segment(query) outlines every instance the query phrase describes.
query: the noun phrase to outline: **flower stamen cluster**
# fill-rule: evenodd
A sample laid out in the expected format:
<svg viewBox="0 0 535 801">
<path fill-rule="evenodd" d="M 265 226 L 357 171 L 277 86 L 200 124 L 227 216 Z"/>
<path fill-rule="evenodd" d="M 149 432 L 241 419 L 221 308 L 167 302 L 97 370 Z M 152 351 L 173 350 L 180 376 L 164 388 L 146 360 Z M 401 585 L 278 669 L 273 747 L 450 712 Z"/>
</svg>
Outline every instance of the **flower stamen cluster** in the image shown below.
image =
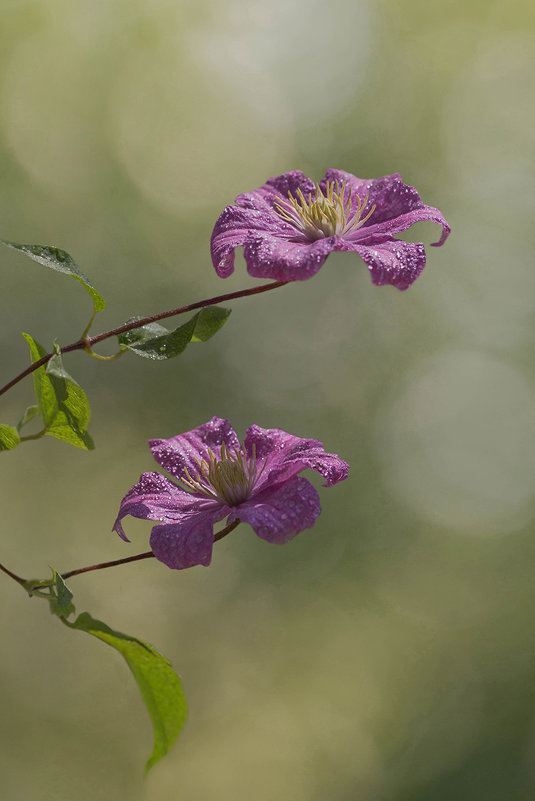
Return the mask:
<svg viewBox="0 0 535 801">
<path fill-rule="evenodd" d="M 314 241 L 335 235 L 345 236 L 361 227 L 369 220 L 375 209 L 374 204 L 364 217 L 363 213 L 368 203 L 368 194 L 363 200 L 356 194 L 356 208 L 354 204 L 351 189 L 345 180 L 341 183 L 337 180 L 326 182 L 325 194 L 317 183 L 314 199 L 311 192 L 307 198 L 299 187 L 296 192 L 296 198 L 288 191 L 288 199 L 274 200 L 275 212 L 280 218 L 294 226 L 310 240 Z"/>
<path fill-rule="evenodd" d="M 208 450 L 209 459 L 196 459 L 198 470 L 196 476 L 192 476 L 188 469 L 183 469 L 187 478 L 182 477 L 181 482 L 188 490 L 233 507 L 245 501 L 250 495 L 265 466 L 258 470 L 254 445 L 252 456 L 248 457 L 243 446 L 239 449 L 231 449 L 223 442 L 221 448 L 221 460 L 212 451 Z"/>
<path fill-rule="evenodd" d="M 310 467 L 326 478 L 325 487 L 347 478 L 348 465 L 335 454 L 326 453 L 321 442 L 296 436 L 278 429 L 264 429 L 255 425 L 249 427 L 242 445 L 227 419 L 215 417 L 192 430 L 167 439 L 150 439 L 150 447 L 155 460 L 173 476 L 174 482 L 155 472 L 144 473 L 122 500 L 113 529 L 127 542 L 121 521 L 127 515 L 155 521 L 150 538 L 151 548 L 157 559 L 174 569 L 210 564 L 215 538 L 214 525 L 225 519 L 227 527 L 239 522 L 249 524 L 260 538 L 275 544 L 284 544 L 301 532 L 313 526 L 321 510 L 318 492 L 310 482 L 299 474 Z"/>
<path fill-rule="evenodd" d="M 316 274 L 330 254 L 337 251 L 357 253 L 364 261 L 375 285 L 393 284 L 398 290 L 407 290 L 425 268 L 426 256 L 424 243 L 403 241 L 396 236 L 418 222 L 429 220 L 442 227 L 442 236 L 432 245 L 442 246 L 450 232 L 450 227 L 439 209 L 424 204 L 415 188 L 404 183 L 401 176 L 397 173 L 373 179 L 360 178 L 342 170 L 329 169 L 318 185 L 297 169 L 272 178 L 258 189 L 239 195 L 233 204 L 226 207 L 215 224 L 211 240 L 211 251 L 214 268 L 220 277 L 227 278 L 233 273 L 235 250 L 242 245 L 248 273 L 255 277 L 283 282 L 307 280 Z"/>
</svg>

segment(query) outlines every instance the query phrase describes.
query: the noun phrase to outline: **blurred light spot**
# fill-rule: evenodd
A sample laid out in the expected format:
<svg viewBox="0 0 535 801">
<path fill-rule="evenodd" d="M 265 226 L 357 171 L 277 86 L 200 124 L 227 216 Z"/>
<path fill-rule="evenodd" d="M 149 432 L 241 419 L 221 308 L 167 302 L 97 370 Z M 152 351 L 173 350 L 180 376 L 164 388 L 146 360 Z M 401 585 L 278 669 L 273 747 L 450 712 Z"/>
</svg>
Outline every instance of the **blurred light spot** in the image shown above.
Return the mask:
<svg viewBox="0 0 535 801">
<path fill-rule="evenodd" d="M 533 267 L 533 249 L 524 241 L 503 228 L 499 231 L 493 226 L 479 225 L 459 218 L 459 225 L 448 244 L 448 264 L 444 263 L 434 281 L 422 284 L 422 289 L 426 294 L 426 302 L 432 306 L 437 314 L 443 315 L 445 325 L 464 331 L 473 343 L 496 348 L 506 348 L 535 340 L 535 271 Z"/>
<path fill-rule="evenodd" d="M 398 781 L 402 786 L 408 775 L 412 786 L 422 786 L 462 766 L 477 747 L 482 725 L 482 710 L 483 704 L 481 694 L 473 681 L 471 687 L 458 687 L 446 693 L 442 692 L 435 704 L 413 720 L 410 727 L 409 742 L 396 762 L 393 773 L 393 782 L 396 786 Z"/>
<path fill-rule="evenodd" d="M 487 213 L 495 219 L 525 208 L 531 216 L 535 210 L 535 150 L 533 136 L 535 113 L 533 78 L 535 71 L 535 40 L 531 37 L 518 35 L 500 38 L 489 44 L 459 77 L 445 105 L 443 122 L 446 148 L 452 166 L 466 190 L 472 196 L 488 204 Z"/>
<path fill-rule="evenodd" d="M 274 164 L 280 163 L 287 151 L 287 144 L 257 126 L 248 113 L 238 113 L 211 84 L 201 76 L 194 65 L 185 61 L 176 45 L 169 49 L 161 40 L 155 48 L 135 52 L 124 65 L 112 93 L 112 123 L 111 134 L 118 158 L 134 183 L 150 200 L 171 212 L 193 215 L 202 209 L 223 206 L 233 200 L 235 195 L 262 183 L 272 174 Z"/>
<path fill-rule="evenodd" d="M 190 686 L 190 703 L 197 706 L 196 720 L 192 718 L 188 735 L 154 777 L 161 795 L 176 785 L 176 771 L 179 764 L 183 798 L 209 798 L 222 796 L 237 799 L 309 801 L 314 798 L 332 798 L 345 786 L 364 792 L 379 779 L 384 768 L 370 723 L 385 704 L 373 665 L 378 648 L 382 658 L 389 643 L 378 619 L 367 615 L 351 616 L 329 603 L 311 596 L 309 604 L 276 610 L 276 600 L 262 611 L 249 603 L 227 608 L 217 627 L 218 635 L 205 637 L 203 664 L 212 664 L 212 695 L 206 702 L 207 686 Z M 211 754 L 211 770 L 205 771 L 206 753 Z M 205 699 L 204 715 L 199 719 L 200 698 Z M 240 770 L 236 770 L 235 753 L 239 753 Z M 199 736 L 204 746 L 199 748 Z"/>
<path fill-rule="evenodd" d="M 25 7 L 37 4 L 38 0 L 3 0 L 2 4 L 0 8 L 0 13 L 6 13 L 10 12 L 14 10 L 18 10 Z"/>
<path fill-rule="evenodd" d="M 370 50 L 370 20 L 371 6 L 358 0 L 348 3 L 343 0 L 333 0 L 328 4 L 318 0 L 276 0 L 268 4 L 255 0 L 233 0 L 223 5 L 216 5 L 212 25 L 198 32 L 191 40 L 197 51 L 201 52 L 214 80 L 271 129 L 287 128 L 292 120 L 297 124 L 310 124 L 339 113 L 347 103 L 353 103 L 356 95 L 367 78 L 366 67 Z"/>
<path fill-rule="evenodd" d="M 415 376 L 400 399 L 379 411 L 377 443 L 386 484 L 399 499 L 432 521 L 447 526 L 464 529 L 469 533 L 495 533 L 523 525 L 532 517 L 529 505 L 534 495 L 535 441 L 535 393 L 533 388 L 517 369 L 481 353 L 460 350 L 443 352 L 434 358 L 419 375 Z"/>
<path fill-rule="evenodd" d="M 445 629 L 465 629 L 493 618 L 504 605 L 503 592 L 489 592 L 490 583 L 484 571 L 463 560 L 463 554 L 457 549 L 452 553 L 447 550 L 439 551 L 430 544 L 426 549 L 425 543 L 418 548 L 407 548 L 402 552 L 396 552 L 395 557 L 381 562 L 375 577 L 374 588 L 380 598 L 388 604 L 395 613 L 427 627 Z"/>
<path fill-rule="evenodd" d="M 2 87 L 5 136 L 17 159 L 33 180 L 59 195 L 79 197 L 82 187 L 85 194 L 96 179 L 99 154 L 95 141 L 92 71 L 76 43 L 67 37 L 55 38 L 50 34 L 37 36 L 26 40 L 16 48 L 5 69 L 5 79 Z"/>
</svg>

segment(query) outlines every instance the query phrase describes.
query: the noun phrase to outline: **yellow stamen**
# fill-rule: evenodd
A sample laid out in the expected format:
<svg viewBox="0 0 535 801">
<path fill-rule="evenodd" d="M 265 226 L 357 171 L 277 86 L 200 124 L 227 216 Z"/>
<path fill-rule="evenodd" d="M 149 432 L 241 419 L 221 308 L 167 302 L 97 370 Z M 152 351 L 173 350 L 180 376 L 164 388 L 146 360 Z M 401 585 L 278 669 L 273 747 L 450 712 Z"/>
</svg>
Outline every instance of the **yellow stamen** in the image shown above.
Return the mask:
<svg viewBox="0 0 535 801">
<path fill-rule="evenodd" d="M 198 470 L 196 476 L 192 476 L 188 469 L 184 469 L 185 477 L 182 482 L 188 490 L 229 506 L 237 506 L 248 498 L 264 469 L 265 465 L 258 471 L 254 443 L 251 457 L 247 457 L 244 447 L 232 451 L 222 442 L 219 460 L 212 450 L 208 448 L 208 459 L 196 460 Z"/>
<path fill-rule="evenodd" d="M 368 195 L 362 200 L 359 196 L 355 196 L 356 207 L 353 206 L 353 202 L 351 189 L 344 180 L 341 184 L 337 181 L 326 181 L 325 194 L 317 183 L 314 198 L 310 192 L 307 199 L 300 188 L 296 189 L 295 197 L 288 191 L 288 199 L 274 201 L 275 212 L 281 219 L 295 227 L 309 239 L 313 241 L 335 235 L 346 237 L 361 227 L 369 220 L 375 209 L 374 204 L 366 215 L 362 216 L 368 202 Z"/>
</svg>

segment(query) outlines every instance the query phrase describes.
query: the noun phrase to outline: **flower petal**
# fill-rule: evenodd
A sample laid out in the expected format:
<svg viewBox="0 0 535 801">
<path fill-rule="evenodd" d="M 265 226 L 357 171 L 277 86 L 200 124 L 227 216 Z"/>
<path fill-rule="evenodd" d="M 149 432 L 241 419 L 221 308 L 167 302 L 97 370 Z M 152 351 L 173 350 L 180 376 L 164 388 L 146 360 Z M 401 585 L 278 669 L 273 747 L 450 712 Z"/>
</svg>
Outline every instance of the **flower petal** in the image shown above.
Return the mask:
<svg viewBox="0 0 535 801">
<path fill-rule="evenodd" d="M 309 481 L 301 477 L 295 477 L 282 484 L 267 488 L 250 500 L 245 502 L 235 509 L 229 520 L 239 518 L 241 522 L 248 522 L 259 537 L 275 544 L 283 544 L 287 542 L 303 530 L 312 527 L 321 510 L 318 493 Z"/>
<path fill-rule="evenodd" d="M 247 266 L 247 270 L 250 275 L 261 278 L 269 278 L 279 281 L 286 281 L 307 280 L 316 274 L 323 264 L 326 258 L 336 247 L 336 237 L 331 237 L 318 240 L 314 242 L 303 242 L 291 241 L 282 237 L 268 234 L 263 236 L 252 236 L 244 243 L 244 256 Z"/>
<path fill-rule="evenodd" d="M 305 175 L 302 171 L 294 170 L 269 179 L 261 189 L 267 191 L 274 190 L 287 199 L 290 192 L 295 197 L 298 190 L 301 190 L 305 196 L 315 193 L 315 185 L 313 181 Z"/>
<path fill-rule="evenodd" d="M 426 263 L 425 249 L 423 243 L 408 243 L 401 240 L 393 239 L 370 245 L 358 243 L 355 248 L 370 270 L 373 283 L 378 286 L 387 284 L 391 284 L 400 290 L 406 290 L 420 274 Z"/>
<path fill-rule="evenodd" d="M 238 449 L 240 444 L 237 436 L 228 420 L 216 417 L 212 417 L 210 421 L 192 430 L 167 439 L 159 439 L 149 440 L 150 449 L 156 461 L 173 476 L 179 479 L 186 478 L 185 469 L 194 477 L 198 472 L 200 460 L 208 458 L 209 449 L 219 458 L 222 443 L 233 449 Z"/>
<path fill-rule="evenodd" d="M 246 241 L 257 233 L 268 233 L 284 237 L 296 237 L 296 229 L 282 220 L 275 210 L 274 201 L 282 197 L 287 201 L 289 191 L 294 195 L 299 188 L 305 193 L 314 192 L 314 183 L 300 171 L 293 171 L 271 178 L 259 189 L 237 196 L 234 204 L 226 207 L 216 222 L 211 239 L 211 249 L 212 261 L 217 274 L 224 279 L 234 272 L 234 252 L 236 247 L 245 245 Z"/>
<path fill-rule="evenodd" d="M 312 241 L 298 228 L 281 219 L 274 204 L 279 199 L 287 200 L 290 193 L 295 198 L 299 189 L 306 196 L 315 193 L 315 184 L 300 171 L 292 171 L 270 179 L 259 189 L 237 196 L 235 205 L 227 207 L 216 223 L 212 236 L 211 248 L 213 264 L 219 277 L 227 277 L 234 271 L 234 252 L 236 247 L 243 246 L 248 273 L 255 277 L 284 281 L 305 280 L 311 278 L 321 267 L 327 256 L 334 250 L 358 250 L 357 245 L 368 246 L 374 250 L 417 222 L 429 220 L 442 226 L 442 236 L 433 245 L 443 245 L 451 229 L 442 214 L 437 208 L 425 205 L 414 187 L 404 184 L 400 175 L 396 173 L 376 179 L 362 179 L 342 170 L 329 169 L 319 185 L 326 194 L 327 181 L 346 185 L 346 200 L 351 192 L 355 210 L 357 197 L 366 203 L 361 215 L 364 219 L 370 210 L 371 216 L 360 226 L 342 236 L 338 235 Z M 374 262 L 375 284 L 391 283 L 401 289 L 406 289 L 423 268 L 426 257 L 417 250 L 423 246 L 417 244 L 416 249 L 408 247 L 401 272 L 387 252 L 383 254 L 383 263 L 379 266 Z"/>
<path fill-rule="evenodd" d="M 348 236 L 351 241 L 367 242 L 368 238 L 396 234 L 407 229 L 417 222 L 429 220 L 442 226 L 443 230 L 440 240 L 431 244 L 438 246 L 444 244 L 451 230 L 442 213 L 437 208 L 423 204 L 417 189 L 404 183 L 400 175 L 396 173 L 376 179 L 360 179 L 345 171 L 330 169 L 320 183 L 323 190 L 327 181 L 341 184 L 345 181 L 351 188 L 352 192 L 363 200 L 368 195 L 367 209 L 375 208 L 369 220 L 361 227 Z"/>
<path fill-rule="evenodd" d="M 327 479 L 324 486 L 330 486 L 347 478 L 349 465 L 335 454 L 325 452 L 322 443 L 316 440 L 298 437 L 278 429 L 265 429 L 253 424 L 248 430 L 244 443 L 247 454 L 252 457 L 253 452 L 259 464 L 266 463 L 257 486 L 258 488 L 288 480 L 306 468 L 314 469 Z"/>
<path fill-rule="evenodd" d="M 213 525 L 217 519 L 221 519 L 221 509 L 213 516 L 203 514 L 193 515 L 180 523 L 162 524 L 153 527 L 150 539 L 150 546 L 156 558 L 172 569 L 183 569 L 200 564 L 207 566 L 211 563 L 214 538 L 213 531 Z"/>
<path fill-rule="evenodd" d="M 372 184 L 382 182 L 386 179 L 393 178 L 402 179 L 398 173 L 378 179 L 370 179 L 360 178 L 346 171 L 333 168 L 329 168 L 319 184 L 321 189 L 324 194 L 326 193 L 326 186 L 328 182 L 341 185 L 344 183 L 351 188 L 352 192 L 362 198 L 367 194 L 366 188 Z"/>
<path fill-rule="evenodd" d="M 225 278 L 231 275 L 234 270 L 234 252 L 237 247 L 244 245 L 249 236 L 253 233 L 270 231 L 275 232 L 288 230 L 290 236 L 293 229 L 276 216 L 271 204 L 267 202 L 259 192 L 241 196 L 236 201 L 247 198 L 249 205 L 245 208 L 232 205 L 226 207 L 216 222 L 211 236 L 211 253 L 213 265 L 219 277 Z"/>
<path fill-rule="evenodd" d="M 206 499 L 200 499 L 178 487 L 164 476 L 158 473 L 152 472 L 142 474 L 138 483 L 131 488 L 122 500 L 117 518 L 112 529 L 123 539 L 129 541 L 124 532 L 121 522 L 125 516 L 130 515 L 137 518 L 168 522 L 180 520 L 184 517 L 207 506 Z"/>
<path fill-rule="evenodd" d="M 300 171 L 296 170 L 271 178 L 258 189 L 237 196 L 235 200 L 236 205 L 244 209 L 257 211 L 269 214 L 266 223 L 266 230 L 279 230 L 285 224 L 275 210 L 274 201 L 288 200 L 290 194 L 295 197 L 299 190 L 306 196 L 315 193 L 315 183 Z M 291 226 L 290 230 L 295 233 L 295 229 Z"/>
</svg>

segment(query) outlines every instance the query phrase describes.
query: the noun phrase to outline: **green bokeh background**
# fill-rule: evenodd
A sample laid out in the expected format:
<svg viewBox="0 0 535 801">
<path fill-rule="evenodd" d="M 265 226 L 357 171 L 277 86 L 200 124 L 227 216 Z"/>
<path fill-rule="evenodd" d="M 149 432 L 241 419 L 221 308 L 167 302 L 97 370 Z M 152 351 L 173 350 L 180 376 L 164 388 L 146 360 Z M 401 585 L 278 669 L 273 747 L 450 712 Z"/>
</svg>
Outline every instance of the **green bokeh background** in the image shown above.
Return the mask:
<svg viewBox="0 0 535 801">
<path fill-rule="evenodd" d="M 142 766 L 151 749 L 151 728 L 130 675 L 118 656 L 98 642 L 60 627 L 39 601 L 27 599 L 7 577 L 0 580 L 2 637 L 0 731 L 1 796 L 5 800 L 260 801 L 521 801 L 535 797 L 534 473 L 535 451 L 534 315 L 535 111 L 535 13 L 531 2 L 387 0 L 195 0 L 5 0 L 0 6 L 0 212 L 3 238 L 56 245 L 70 252 L 109 302 L 95 332 L 128 319 L 251 285 L 240 255 L 235 276 L 222 283 L 211 269 L 208 246 L 213 221 L 234 196 L 292 168 L 319 179 L 330 165 L 367 177 L 398 171 L 447 216 L 455 232 L 442 250 L 428 249 L 428 267 L 408 293 L 372 286 L 364 264 L 353 254 L 333 254 L 314 280 L 234 303 L 232 318 L 216 338 L 165 364 L 128 357 L 106 365 L 73 353 L 64 362 L 90 395 L 96 451 L 87 454 L 48 438 L 2 455 L 2 562 L 23 576 L 45 576 L 50 563 L 61 571 L 146 550 L 150 525 L 128 520 L 129 546 L 109 532 L 120 500 L 141 472 L 154 467 L 145 440 L 189 430 L 214 414 L 229 417 L 241 436 L 252 422 L 318 438 L 352 464 L 349 481 L 321 492 L 323 512 L 315 527 L 283 548 L 267 545 L 244 526 L 217 546 L 213 566 L 177 573 L 151 561 L 71 579 L 77 605 L 122 631 L 146 639 L 165 653 L 183 676 L 191 717 L 174 751 L 142 782 Z M 22 329 L 47 346 L 76 340 L 90 315 L 90 302 L 80 286 L 7 250 L 1 254 L 2 375 L 6 381 L 28 362 Z M 1 421 L 14 424 L 32 397 L 28 381 L 2 399 Z M 434 226 L 422 223 L 409 233 L 414 240 L 436 241 Z"/>
</svg>

